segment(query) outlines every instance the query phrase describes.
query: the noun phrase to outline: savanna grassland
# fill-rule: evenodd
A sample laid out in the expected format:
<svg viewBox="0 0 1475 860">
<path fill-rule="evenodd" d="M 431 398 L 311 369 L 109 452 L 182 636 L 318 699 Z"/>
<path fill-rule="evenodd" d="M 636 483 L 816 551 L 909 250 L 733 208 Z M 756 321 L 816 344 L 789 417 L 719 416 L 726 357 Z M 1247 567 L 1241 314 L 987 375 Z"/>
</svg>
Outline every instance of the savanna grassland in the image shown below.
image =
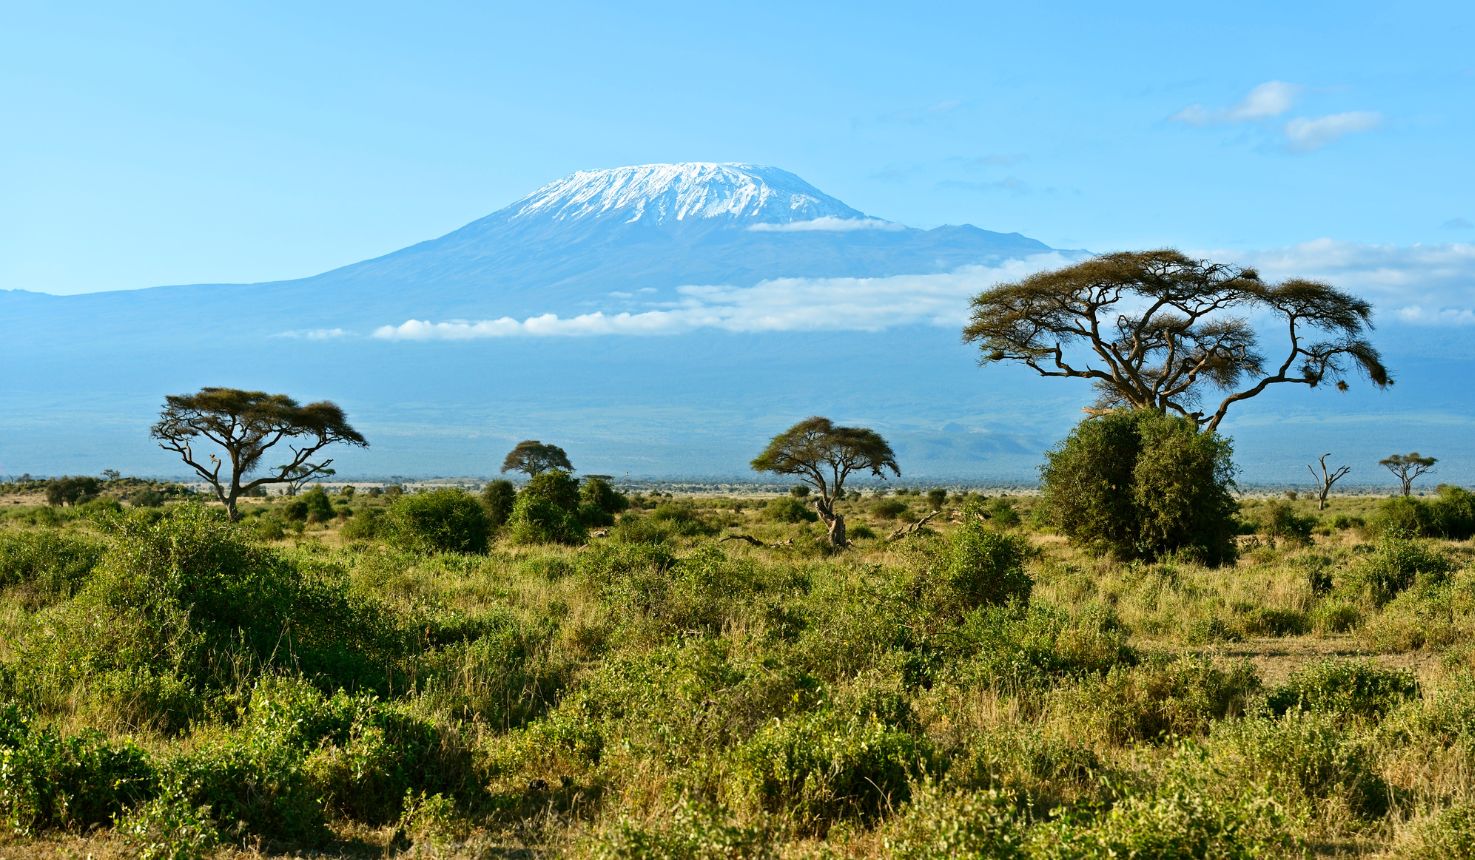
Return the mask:
<svg viewBox="0 0 1475 860">
<path fill-rule="evenodd" d="M 571 533 L 538 534 L 509 521 L 489 536 L 469 507 L 506 503 L 456 492 L 372 495 L 361 490 L 249 501 L 240 524 L 194 502 L 152 496 L 137 506 L 104 498 L 70 507 L 0 506 L 0 856 L 346 855 L 676 857 L 1084 857 L 1469 856 L 1475 833 L 1475 546 L 1437 535 L 1449 518 L 1475 514 L 1469 497 L 1452 490 L 1430 502 L 1335 497 L 1325 512 L 1304 500 L 1243 501 L 1238 561 L 1214 569 L 1186 561 L 1121 562 L 1072 546 L 1042 523 L 1035 498 L 853 493 L 840 502 L 855 546 L 836 553 L 800 499 L 631 497 L 629 505 L 585 499 L 606 513 Z M 888 537 L 936 508 L 943 512 L 910 535 Z"/>
</svg>

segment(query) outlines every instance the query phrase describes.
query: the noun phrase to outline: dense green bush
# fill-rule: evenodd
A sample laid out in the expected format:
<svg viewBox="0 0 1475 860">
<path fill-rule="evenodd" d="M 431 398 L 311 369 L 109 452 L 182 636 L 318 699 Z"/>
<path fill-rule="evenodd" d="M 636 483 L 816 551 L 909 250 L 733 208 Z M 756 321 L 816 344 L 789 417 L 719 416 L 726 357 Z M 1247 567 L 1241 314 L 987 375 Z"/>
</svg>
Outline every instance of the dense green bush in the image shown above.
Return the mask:
<svg viewBox="0 0 1475 860">
<path fill-rule="evenodd" d="M 1072 539 L 1124 558 L 1154 558 L 1171 553 L 1192 555 L 1211 565 L 1234 559 L 1235 510 L 1230 442 L 1217 434 L 1201 433 L 1190 420 L 1149 411 L 1119 411 L 1083 421 L 1060 446 L 1050 451 L 1041 472 L 1045 505 L 1054 524 Z"/>
<path fill-rule="evenodd" d="M 588 476 L 580 482 L 579 495 L 579 509 L 581 518 L 587 526 L 607 526 L 613 524 L 615 516 L 630 508 L 630 501 L 625 495 L 617 491 L 603 476 Z"/>
<path fill-rule="evenodd" d="M 575 544 L 582 543 L 587 537 L 587 529 L 579 514 L 579 483 L 566 472 L 554 469 L 535 474 L 518 495 L 508 522 L 509 535 L 514 542 L 524 544 L 558 543 Z"/>
<path fill-rule="evenodd" d="M 1391 534 L 1412 537 L 1433 537 L 1464 541 L 1475 535 L 1475 494 L 1456 486 L 1440 484 L 1433 499 L 1397 496 L 1381 501 L 1371 525 L 1376 534 Z"/>
<path fill-rule="evenodd" d="M 873 515 L 886 519 L 898 519 L 910 513 L 910 509 L 906 502 L 895 498 L 882 498 L 872 504 L 869 509 Z"/>
<path fill-rule="evenodd" d="M 46 496 L 48 504 L 55 506 L 75 506 L 96 498 L 101 491 L 103 485 L 99 479 L 88 476 L 66 476 L 49 480 L 46 485 Z"/>
<path fill-rule="evenodd" d="M 1271 690 L 1267 698 L 1267 705 L 1272 713 L 1279 715 L 1293 709 L 1336 714 L 1347 717 L 1379 718 L 1398 705 L 1419 695 L 1419 685 L 1413 675 L 1407 671 L 1385 669 L 1366 661 L 1322 661 L 1305 667 L 1294 673 L 1286 683 Z"/>
<path fill-rule="evenodd" d="M 157 777 L 145 751 L 129 741 L 116 742 L 93 729 L 65 738 L 54 729 L 38 727 L 16 704 L 0 702 L 0 824 L 16 835 L 32 835 L 52 829 L 84 830 L 91 826 L 107 824 L 113 816 L 154 794 Z"/>
<path fill-rule="evenodd" d="M 1371 602 L 1374 606 L 1381 607 L 1405 590 L 1418 585 L 1428 587 L 1444 582 L 1453 568 L 1452 563 L 1441 553 L 1418 541 L 1389 533 L 1380 538 L 1373 552 L 1365 556 L 1350 569 L 1345 588 Z"/>
<path fill-rule="evenodd" d="M 641 824 L 626 819 L 620 821 L 608 832 L 597 834 L 592 844 L 581 846 L 578 854 L 602 860 L 730 860 L 734 858 L 751 858 L 755 860 L 769 860 L 778 856 L 771 843 L 771 836 L 761 827 L 741 825 L 726 813 L 685 800 L 672 811 L 666 821 Z"/>
<path fill-rule="evenodd" d="M 1310 542 L 1312 532 L 1316 525 L 1316 517 L 1299 515 L 1293 505 L 1283 501 L 1273 501 L 1267 505 L 1260 515 L 1256 524 L 1256 532 L 1274 542 L 1278 541 L 1294 544 L 1305 544 Z"/>
<path fill-rule="evenodd" d="M 772 724 L 735 751 L 730 791 L 735 799 L 792 821 L 801 830 L 823 834 L 833 823 L 848 818 L 873 819 L 909 798 L 912 779 L 925 771 L 933 755 L 926 742 L 911 734 L 887 725 L 873 717 L 848 716 L 825 709 Z"/>
<path fill-rule="evenodd" d="M 332 501 L 321 486 L 313 486 L 304 492 L 286 501 L 280 505 L 281 514 L 286 520 L 301 523 L 321 523 L 328 522 L 335 518 L 336 514 Z"/>
<path fill-rule="evenodd" d="M 489 526 L 497 530 L 505 525 L 511 516 L 516 499 L 516 487 L 511 480 L 504 479 L 494 479 L 482 489 L 481 498 L 486 509 Z"/>
<path fill-rule="evenodd" d="M 394 545 L 410 551 L 428 552 L 486 553 L 489 545 L 491 528 L 486 511 L 476 497 L 466 491 L 454 488 L 442 488 L 420 493 L 402 495 L 390 505 L 383 522 L 388 537 Z"/>
<path fill-rule="evenodd" d="M 807 505 L 797 498 L 791 495 L 778 497 L 770 500 L 765 505 L 763 511 L 764 518 L 776 522 L 795 524 L 799 523 L 816 522 L 819 515 Z"/>
<path fill-rule="evenodd" d="M 953 678 L 969 686 L 980 685 L 1002 690 L 1046 689 L 1063 679 L 1103 675 L 1114 667 L 1135 665 L 1140 658 L 1127 644 L 1127 632 L 1111 612 L 1099 610 L 1074 617 L 1045 606 L 1032 605 L 1022 610 L 1018 607 L 987 607 L 969 614 L 960 626 L 946 631 L 938 637 L 939 654 Z"/>
<path fill-rule="evenodd" d="M 1169 737 L 1203 734 L 1218 720 L 1243 713 L 1260 684 L 1252 666 L 1243 661 L 1224 668 L 1203 657 L 1182 657 L 1174 659 L 1160 658 L 1148 659 L 1136 666 L 1115 666 L 1100 678 L 1091 678 L 1075 686 L 1058 691 L 1055 696 L 1059 709 L 1084 725 L 1090 725 L 1115 742 L 1160 741 Z"/>
<path fill-rule="evenodd" d="M 916 582 L 928 612 L 944 617 L 959 617 L 977 607 L 1028 602 L 1034 582 L 1023 566 L 1029 547 L 1023 538 L 995 530 L 985 525 L 983 520 L 975 515 L 968 515 L 963 524 L 949 536 L 937 559 Z"/>
<path fill-rule="evenodd" d="M 1022 522 L 1022 518 L 1013 504 L 1009 499 L 1002 497 L 994 497 L 984 504 L 982 510 L 986 517 L 994 524 L 1003 528 L 1010 528 L 1018 525 Z"/>
<path fill-rule="evenodd" d="M 1377 756 L 1365 737 L 1346 731 L 1344 715 L 1328 712 L 1306 712 L 1294 708 L 1278 719 L 1254 718 L 1222 721 L 1214 726 L 1202 750 L 1192 750 L 1185 763 L 1211 775 L 1221 796 L 1266 789 L 1304 820 L 1344 812 L 1369 820 L 1386 814 L 1391 805 L 1393 791 L 1380 774 Z"/>
<path fill-rule="evenodd" d="M 913 791 L 910 801 L 884 827 L 883 844 L 889 856 L 903 860 L 931 860 L 956 857 L 1009 859 L 1026 857 L 1027 822 L 1021 814 L 1021 799 L 1003 790 L 965 791 L 943 788 L 932 781 Z"/>
<path fill-rule="evenodd" d="M 34 606 L 70 597 L 88 577 L 104 550 L 104 544 L 88 536 L 49 528 L 40 528 L 24 531 L 0 531 L 0 588 L 13 585 L 26 585 L 31 598 L 28 603 Z"/>
<path fill-rule="evenodd" d="M 192 505 L 175 508 L 155 523 L 135 516 L 118 521 L 115 539 L 80 592 L 22 643 L 16 685 L 38 701 L 59 706 L 75 699 L 78 691 L 111 703 L 133 719 L 180 728 L 212 697 L 272 666 L 295 667 L 326 686 L 379 689 L 387 680 L 386 663 L 399 635 L 374 608 L 349 595 L 346 583 L 327 574 L 306 574 L 277 553 L 258 546 L 216 512 Z"/>
</svg>

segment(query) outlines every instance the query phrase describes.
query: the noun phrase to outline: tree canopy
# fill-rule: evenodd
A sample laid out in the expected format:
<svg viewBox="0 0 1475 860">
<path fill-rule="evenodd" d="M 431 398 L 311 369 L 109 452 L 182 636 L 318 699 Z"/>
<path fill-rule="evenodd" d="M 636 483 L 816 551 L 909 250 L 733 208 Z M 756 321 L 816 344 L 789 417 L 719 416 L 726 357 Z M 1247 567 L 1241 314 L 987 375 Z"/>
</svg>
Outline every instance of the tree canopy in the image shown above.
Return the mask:
<svg viewBox="0 0 1475 860">
<path fill-rule="evenodd" d="M 573 468 L 564 450 L 557 445 L 541 443 L 537 440 L 525 440 L 518 443 L 506 456 L 500 472 L 519 471 L 533 477 L 552 468 L 572 472 Z"/>
<path fill-rule="evenodd" d="M 891 447 L 877 432 L 866 428 L 837 427 L 826 417 L 809 417 L 774 437 L 763 452 L 750 463 L 756 471 L 797 476 L 817 491 L 816 508 L 829 530 L 831 543 L 836 546 L 846 546 L 844 519 L 834 511 L 834 502 L 840 497 L 845 480 L 856 471 L 866 471 L 883 479 L 887 470 L 899 477 L 900 471 Z"/>
<path fill-rule="evenodd" d="M 1410 496 L 1414 480 L 1432 470 L 1438 458 L 1423 456 L 1416 452 L 1405 454 L 1394 454 L 1379 461 L 1379 465 L 1388 469 L 1400 482 L 1402 495 L 1406 497 Z"/>
<path fill-rule="evenodd" d="M 972 299 L 972 318 L 963 331 L 964 340 L 979 345 L 983 363 L 1013 360 L 1044 376 L 1090 379 L 1097 389 L 1100 408 L 1146 408 L 1183 415 L 1205 430 L 1215 430 L 1233 404 L 1258 395 L 1272 385 L 1288 383 L 1315 387 L 1330 381 L 1345 391 L 1348 372 L 1356 371 L 1380 388 L 1393 384 L 1378 352 L 1364 336 L 1372 329 L 1370 304 L 1324 283 L 1299 278 L 1267 284 L 1255 270 L 1191 258 L 1173 249 L 1108 254 L 987 290 Z M 1266 359 L 1249 316 L 1274 316 L 1287 340 L 1278 360 Z M 1210 394 L 1222 398 L 1210 412 L 1198 406 Z"/>
<path fill-rule="evenodd" d="M 193 394 L 168 395 L 159 421 L 151 428 L 151 435 L 164 449 L 173 451 L 210 485 L 232 519 L 238 519 L 237 498 L 267 484 L 294 484 L 312 476 L 330 473 L 331 459 L 312 461 L 319 451 L 334 442 L 366 447 L 367 440 L 349 424 L 341 407 L 326 400 L 302 405 L 287 395 L 209 386 Z M 266 451 L 285 441 L 291 453 L 286 464 L 268 467 L 259 478 L 246 479 L 261 468 Z M 194 447 L 202 441 L 213 444 L 226 452 L 224 458 L 210 451 L 201 459 Z"/>
</svg>

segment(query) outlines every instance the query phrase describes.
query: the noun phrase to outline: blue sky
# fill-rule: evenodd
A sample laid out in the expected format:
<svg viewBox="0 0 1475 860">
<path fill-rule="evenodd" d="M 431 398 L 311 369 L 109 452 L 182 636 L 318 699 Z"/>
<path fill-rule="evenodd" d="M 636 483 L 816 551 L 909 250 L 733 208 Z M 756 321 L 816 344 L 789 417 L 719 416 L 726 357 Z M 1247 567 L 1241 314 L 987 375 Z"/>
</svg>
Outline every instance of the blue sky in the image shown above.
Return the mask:
<svg viewBox="0 0 1475 860">
<path fill-rule="evenodd" d="M 1033 236 L 1055 246 L 1100 250 L 1170 244 L 1295 263 L 1307 248 L 1418 273 L 1434 248 L 1452 280 L 1444 312 L 1469 310 L 1468 247 L 1475 239 L 1475 14 L 1466 4 L 1173 4 L 1013 6 L 748 3 L 716 4 L 275 3 L 11 4 L 0 15 L 0 287 L 66 293 L 178 283 L 268 280 L 311 274 L 447 232 L 575 169 L 660 161 L 745 161 L 783 166 L 864 212 L 922 227 L 961 222 Z"/>
</svg>

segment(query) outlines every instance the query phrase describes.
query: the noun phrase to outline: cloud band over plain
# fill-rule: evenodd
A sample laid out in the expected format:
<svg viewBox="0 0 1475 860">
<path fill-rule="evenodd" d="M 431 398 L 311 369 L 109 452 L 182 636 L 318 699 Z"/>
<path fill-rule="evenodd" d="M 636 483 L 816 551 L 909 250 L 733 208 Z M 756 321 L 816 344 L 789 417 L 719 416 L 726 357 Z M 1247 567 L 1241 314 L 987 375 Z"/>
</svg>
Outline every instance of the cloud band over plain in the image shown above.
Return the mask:
<svg viewBox="0 0 1475 860">
<path fill-rule="evenodd" d="M 741 332 L 828 330 L 878 331 L 909 324 L 960 325 L 966 317 L 969 297 L 990 286 L 1070 263 L 1068 256 L 1052 253 L 1006 262 L 996 266 L 971 266 L 945 273 L 869 278 L 783 278 L 764 281 L 752 287 L 688 286 L 678 288 L 676 301 L 652 302 L 644 311 L 609 313 L 598 311 L 565 318 L 551 313 L 521 319 L 455 320 L 445 321 L 409 320 L 399 325 L 384 325 L 373 332 L 376 338 L 391 340 L 464 340 L 485 338 L 614 335 L 670 335 L 705 329 Z"/>
</svg>

